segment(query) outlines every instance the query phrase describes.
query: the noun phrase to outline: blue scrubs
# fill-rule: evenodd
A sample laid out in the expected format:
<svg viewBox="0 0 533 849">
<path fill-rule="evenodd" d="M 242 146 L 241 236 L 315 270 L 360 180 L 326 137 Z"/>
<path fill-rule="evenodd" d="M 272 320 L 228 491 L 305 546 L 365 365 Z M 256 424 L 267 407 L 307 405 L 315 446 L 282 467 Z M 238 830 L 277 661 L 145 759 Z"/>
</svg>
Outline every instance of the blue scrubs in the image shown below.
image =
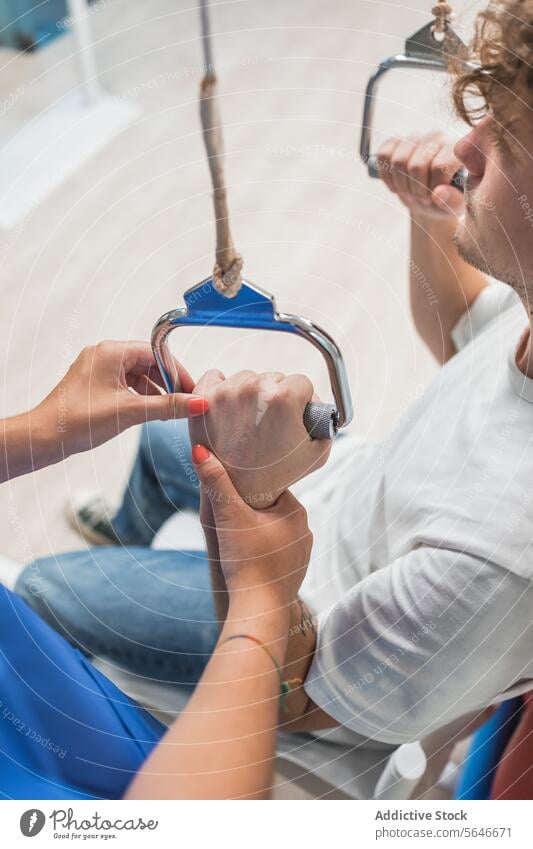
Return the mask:
<svg viewBox="0 0 533 849">
<path fill-rule="evenodd" d="M 165 732 L 166 728 L 123 693 L 108 679 L 96 670 L 80 652 L 72 647 L 48 625 L 19 597 L 0 585 L 0 798 L 23 799 L 113 799 L 121 797 L 134 775 Z"/>
</svg>

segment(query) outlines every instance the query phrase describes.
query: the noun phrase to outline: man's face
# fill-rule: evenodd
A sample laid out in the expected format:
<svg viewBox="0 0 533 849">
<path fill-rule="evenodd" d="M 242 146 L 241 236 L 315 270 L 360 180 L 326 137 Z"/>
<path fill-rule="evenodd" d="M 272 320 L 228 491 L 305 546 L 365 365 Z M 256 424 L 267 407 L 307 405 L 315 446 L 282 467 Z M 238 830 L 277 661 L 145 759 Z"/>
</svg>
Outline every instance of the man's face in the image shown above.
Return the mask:
<svg viewBox="0 0 533 849">
<path fill-rule="evenodd" d="M 530 117 L 514 124 L 513 131 L 507 130 L 500 141 L 496 132 L 497 127 L 492 117 L 487 116 L 456 144 L 455 153 L 469 172 L 465 193 L 466 210 L 455 236 L 456 247 L 465 260 L 490 275 L 514 287 L 528 307 L 528 312 L 533 312 L 533 130 Z"/>
</svg>

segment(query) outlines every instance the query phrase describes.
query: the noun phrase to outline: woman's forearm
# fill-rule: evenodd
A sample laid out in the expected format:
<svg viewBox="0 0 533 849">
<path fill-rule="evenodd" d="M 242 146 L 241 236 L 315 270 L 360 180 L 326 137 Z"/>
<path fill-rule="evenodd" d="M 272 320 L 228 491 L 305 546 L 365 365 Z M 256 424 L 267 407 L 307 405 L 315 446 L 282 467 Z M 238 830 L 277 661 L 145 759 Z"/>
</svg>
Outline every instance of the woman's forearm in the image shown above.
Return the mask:
<svg viewBox="0 0 533 849">
<path fill-rule="evenodd" d="M 130 785 L 125 798 L 172 798 L 176 799 L 267 798 L 271 786 L 280 690 L 280 678 L 276 666 L 264 647 L 273 655 L 278 665 L 282 667 L 286 649 L 288 629 L 288 612 L 272 601 L 264 601 L 258 589 L 257 598 L 231 602 L 217 647 L 185 711 L 176 721 Z M 228 639 L 240 635 L 255 637 L 262 645 L 247 639 Z"/>
<path fill-rule="evenodd" d="M 34 411 L 1 420 L 2 448 L 0 455 L 0 483 L 38 469 L 60 460 L 59 449 L 61 442 L 59 435 L 55 441 L 53 435 L 39 426 L 39 420 Z"/>
<path fill-rule="evenodd" d="M 418 332 L 435 357 L 442 365 L 456 352 L 450 333 L 458 320 L 474 301 L 487 283 L 485 276 L 479 271 L 466 263 L 459 255 L 453 242 L 453 236 L 456 229 L 456 220 L 451 216 L 443 220 L 411 214 L 411 251 L 409 267 L 411 308 L 414 322 Z"/>
</svg>

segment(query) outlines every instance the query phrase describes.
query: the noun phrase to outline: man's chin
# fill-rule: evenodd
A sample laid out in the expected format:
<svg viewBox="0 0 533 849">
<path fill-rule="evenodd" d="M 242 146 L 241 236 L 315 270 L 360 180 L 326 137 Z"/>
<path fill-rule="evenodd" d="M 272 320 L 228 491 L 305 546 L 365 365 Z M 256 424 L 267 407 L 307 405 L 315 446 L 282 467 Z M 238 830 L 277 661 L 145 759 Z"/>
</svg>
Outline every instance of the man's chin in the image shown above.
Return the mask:
<svg viewBox="0 0 533 849">
<path fill-rule="evenodd" d="M 457 229 L 453 237 L 453 241 L 458 253 L 464 261 L 483 272 L 488 274 L 486 260 L 469 227 L 468 215 L 461 219 Z"/>
<path fill-rule="evenodd" d="M 472 240 L 465 226 L 465 222 L 464 217 L 459 220 L 457 228 L 453 236 L 453 241 L 459 255 L 467 262 L 471 262 L 470 257 L 472 250 Z"/>
</svg>

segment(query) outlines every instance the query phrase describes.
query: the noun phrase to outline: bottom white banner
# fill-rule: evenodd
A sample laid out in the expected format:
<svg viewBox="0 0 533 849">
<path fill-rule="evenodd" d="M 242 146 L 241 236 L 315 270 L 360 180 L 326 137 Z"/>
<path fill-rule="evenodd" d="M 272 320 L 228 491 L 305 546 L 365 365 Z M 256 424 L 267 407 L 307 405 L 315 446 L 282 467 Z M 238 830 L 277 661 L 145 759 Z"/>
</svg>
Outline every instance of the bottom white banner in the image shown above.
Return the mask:
<svg viewBox="0 0 533 849">
<path fill-rule="evenodd" d="M 57 846 L 66 841 L 96 845 L 145 846 L 180 846 L 186 844 L 203 847 L 231 845 L 232 849 L 277 849 L 295 840 L 299 846 L 327 849 L 345 848 L 366 849 L 370 845 L 381 847 L 471 847 L 532 847 L 529 802 L 412 802 L 340 801 L 218 802 L 148 801 L 144 802 L 102 801 L 63 802 L 59 801 L 5 801 L 0 803 L 1 845 L 10 848 L 28 844 L 28 840 L 35 838 L 35 847 Z"/>
</svg>

